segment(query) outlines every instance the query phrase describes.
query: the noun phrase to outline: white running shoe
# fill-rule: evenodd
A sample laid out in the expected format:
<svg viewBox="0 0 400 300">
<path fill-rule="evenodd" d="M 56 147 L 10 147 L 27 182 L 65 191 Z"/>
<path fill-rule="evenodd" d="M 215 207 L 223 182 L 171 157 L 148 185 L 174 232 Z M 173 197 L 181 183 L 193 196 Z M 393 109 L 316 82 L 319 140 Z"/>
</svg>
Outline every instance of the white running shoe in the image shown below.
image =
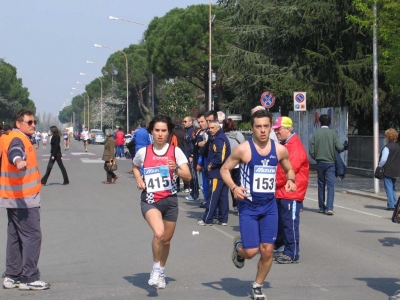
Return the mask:
<svg viewBox="0 0 400 300">
<path fill-rule="evenodd" d="M 263 285 L 260 285 L 255 282 L 252 285 L 252 289 L 253 299 L 258 300 L 267 300 L 267 296 L 263 293 L 262 286 Z"/>
<path fill-rule="evenodd" d="M 38 281 L 33 282 L 29 283 L 20 283 L 19 286 L 19 290 L 43 290 L 48 289 L 50 288 L 50 284 L 43 281 L 38 280 Z"/>
<path fill-rule="evenodd" d="M 165 274 L 163 273 L 158 275 L 160 276 L 159 277 L 157 285 L 157 289 L 164 289 L 166 286 L 165 278 Z"/>
<path fill-rule="evenodd" d="M 160 270 L 158 269 L 152 269 L 149 280 L 148 279 L 148 284 L 152 286 L 158 286 L 160 275 Z"/>
<path fill-rule="evenodd" d="M 3 287 L 5 289 L 11 289 L 19 287 L 20 281 L 16 281 L 8 277 L 6 277 L 4 278 Z"/>
</svg>

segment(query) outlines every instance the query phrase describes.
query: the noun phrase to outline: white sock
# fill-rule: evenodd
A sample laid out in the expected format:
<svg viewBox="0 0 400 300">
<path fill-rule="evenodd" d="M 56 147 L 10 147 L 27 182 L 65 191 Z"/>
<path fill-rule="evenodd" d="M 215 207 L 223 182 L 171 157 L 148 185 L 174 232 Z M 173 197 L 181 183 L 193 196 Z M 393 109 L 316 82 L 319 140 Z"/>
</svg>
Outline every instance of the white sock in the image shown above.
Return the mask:
<svg viewBox="0 0 400 300">
<path fill-rule="evenodd" d="M 160 267 L 160 274 L 164 274 L 165 272 L 164 271 L 165 267 Z"/>
<path fill-rule="evenodd" d="M 257 282 L 253 282 L 252 286 L 254 287 L 252 288 L 263 287 L 263 284 L 258 284 Z"/>
<path fill-rule="evenodd" d="M 153 262 L 153 269 L 161 270 L 159 269 L 161 269 L 160 262 Z"/>
</svg>

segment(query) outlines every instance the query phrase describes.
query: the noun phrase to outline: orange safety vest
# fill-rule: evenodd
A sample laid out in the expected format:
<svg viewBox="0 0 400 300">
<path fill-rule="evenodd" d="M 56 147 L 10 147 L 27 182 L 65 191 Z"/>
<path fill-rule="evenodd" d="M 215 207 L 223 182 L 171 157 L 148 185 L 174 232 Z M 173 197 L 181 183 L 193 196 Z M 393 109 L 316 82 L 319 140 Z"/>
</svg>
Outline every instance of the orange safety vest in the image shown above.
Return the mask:
<svg viewBox="0 0 400 300">
<path fill-rule="evenodd" d="M 28 138 L 20 132 L 12 131 L 8 135 L 4 134 L 0 137 L 0 153 L 1 157 L 0 184 L 0 197 L 3 198 L 13 199 L 24 198 L 39 193 L 41 189 L 41 178 L 35 151 L 32 144 Z M 15 138 L 20 138 L 24 145 L 26 155 L 27 169 L 24 171 L 18 170 L 17 167 L 10 163 L 8 159 L 8 151 L 11 141 Z"/>
</svg>

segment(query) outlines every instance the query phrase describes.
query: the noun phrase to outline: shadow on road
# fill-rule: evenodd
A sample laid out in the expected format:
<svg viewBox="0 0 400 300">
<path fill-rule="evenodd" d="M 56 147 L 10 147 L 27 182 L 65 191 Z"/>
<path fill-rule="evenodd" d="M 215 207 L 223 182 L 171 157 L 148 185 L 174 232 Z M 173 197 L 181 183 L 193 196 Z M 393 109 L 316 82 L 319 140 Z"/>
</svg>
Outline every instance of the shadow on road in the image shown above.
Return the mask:
<svg viewBox="0 0 400 300">
<path fill-rule="evenodd" d="M 228 293 L 229 295 L 237 297 L 245 297 L 250 295 L 251 293 L 252 282 L 250 281 L 242 281 L 236 278 L 222 278 L 221 281 L 210 282 L 206 283 L 202 283 L 203 285 L 219 291 L 222 290 Z M 270 286 L 268 282 L 264 282 L 264 290 L 270 288 Z"/>
<path fill-rule="evenodd" d="M 400 289 L 400 284 L 397 284 L 400 280 L 399 278 L 354 278 L 355 280 L 364 281 L 366 282 L 367 286 L 374 290 L 379 291 L 385 294 L 390 295 L 394 295 L 396 291 Z"/>
<path fill-rule="evenodd" d="M 373 209 L 381 210 L 385 210 L 386 208 L 386 206 L 382 205 L 381 206 L 371 205 L 364 205 L 364 208 Z"/>
<path fill-rule="evenodd" d="M 137 273 L 139 274 L 134 274 L 131 276 L 124 276 L 123 278 L 136 287 L 142 288 L 143 290 L 147 291 L 148 295 L 146 296 L 151 297 L 158 297 L 158 292 L 156 288 L 148 285 L 149 273 Z M 165 277 L 167 286 L 169 282 L 175 281 L 175 279 L 169 277 Z"/>
<path fill-rule="evenodd" d="M 400 245 L 400 239 L 398 238 L 390 237 L 386 237 L 382 239 L 377 240 L 382 243 L 382 246 L 387 247 L 394 247 L 396 245 Z"/>
</svg>

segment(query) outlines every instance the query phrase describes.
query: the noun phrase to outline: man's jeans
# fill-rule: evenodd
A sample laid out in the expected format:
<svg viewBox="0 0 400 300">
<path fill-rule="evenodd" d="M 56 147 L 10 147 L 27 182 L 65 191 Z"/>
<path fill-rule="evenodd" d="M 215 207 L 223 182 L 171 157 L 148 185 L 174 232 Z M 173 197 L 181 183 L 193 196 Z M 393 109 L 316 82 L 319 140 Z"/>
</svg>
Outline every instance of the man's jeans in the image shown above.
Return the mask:
<svg viewBox="0 0 400 300">
<path fill-rule="evenodd" d="M 317 162 L 318 189 L 318 195 L 319 209 L 324 211 L 329 210 L 333 211 L 334 197 L 335 170 L 335 163 L 327 163 Z M 327 185 L 327 201 L 325 207 L 325 188 Z"/>
<path fill-rule="evenodd" d="M 122 157 L 120 158 L 124 157 L 124 145 L 117 145 L 116 148 L 116 157 Z"/>
<path fill-rule="evenodd" d="M 396 178 L 392 178 L 390 177 L 384 176 L 384 185 L 386 193 L 388 199 L 387 206 L 389 208 L 394 208 L 397 202 L 396 196 L 396 192 L 395 188 Z"/>
</svg>

